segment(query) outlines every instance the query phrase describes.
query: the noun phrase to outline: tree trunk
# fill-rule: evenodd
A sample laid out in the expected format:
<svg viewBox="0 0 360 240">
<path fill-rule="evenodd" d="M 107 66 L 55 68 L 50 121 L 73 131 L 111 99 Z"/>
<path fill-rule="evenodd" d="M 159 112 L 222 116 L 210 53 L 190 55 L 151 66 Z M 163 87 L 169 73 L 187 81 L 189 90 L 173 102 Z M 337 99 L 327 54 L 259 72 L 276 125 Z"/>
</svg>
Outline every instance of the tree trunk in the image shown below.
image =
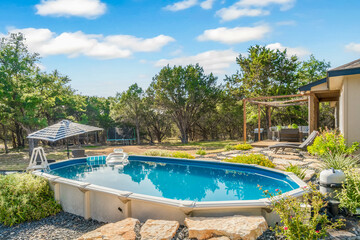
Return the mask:
<svg viewBox="0 0 360 240">
<path fill-rule="evenodd" d="M 2 125 L 3 133 L 3 139 L 5 151 L 6 154 L 9 153 L 8 147 L 7 144 L 7 132 L 5 126 L 6 125 L 0 124 Z"/>
<path fill-rule="evenodd" d="M 140 120 L 136 119 L 136 130 L 137 140 L 137 144 L 140 145 L 141 144 L 140 137 L 140 128 L 139 130 L 140 126 L 139 121 Z"/>
</svg>

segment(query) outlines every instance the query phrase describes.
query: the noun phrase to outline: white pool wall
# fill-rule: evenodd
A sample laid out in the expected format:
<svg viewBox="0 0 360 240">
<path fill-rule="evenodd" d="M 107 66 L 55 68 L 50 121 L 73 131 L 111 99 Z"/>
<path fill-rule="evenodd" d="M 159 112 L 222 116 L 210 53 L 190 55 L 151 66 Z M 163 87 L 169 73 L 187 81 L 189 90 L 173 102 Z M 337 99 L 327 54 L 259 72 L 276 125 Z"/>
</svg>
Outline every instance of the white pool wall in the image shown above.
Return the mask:
<svg viewBox="0 0 360 240">
<path fill-rule="evenodd" d="M 263 216 L 267 220 L 268 224 L 273 226 L 279 219 L 277 215 L 269 210 L 269 199 L 249 200 L 219 201 L 197 202 L 193 201 L 175 200 L 134 193 L 126 191 L 122 191 L 93 184 L 67 179 L 39 171 L 34 171 L 33 174 L 47 178 L 51 188 L 54 192 L 55 199 L 60 203 L 64 211 L 89 219 L 93 219 L 103 222 L 115 222 L 130 217 L 136 218 L 143 222 L 149 219 L 175 220 L 183 223 L 186 217 L 196 216 L 209 217 L 215 217 L 237 215 Z M 280 173 L 286 175 L 300 187 L 286 193 L 287 196 L 301 197 L 304 192 L 303 187 L 307 185 L 295 175 L 295 174 L 251 164 L 257 168 Z M 185 159 L 179 159 L 171 158 L 183 162 Z M 202 162 L 215 162 L 205 160 Z M 189 162 L 195 160 L 185 160 Z M 248 167 L 248 164 L 243 165 Z"/>
</svg>

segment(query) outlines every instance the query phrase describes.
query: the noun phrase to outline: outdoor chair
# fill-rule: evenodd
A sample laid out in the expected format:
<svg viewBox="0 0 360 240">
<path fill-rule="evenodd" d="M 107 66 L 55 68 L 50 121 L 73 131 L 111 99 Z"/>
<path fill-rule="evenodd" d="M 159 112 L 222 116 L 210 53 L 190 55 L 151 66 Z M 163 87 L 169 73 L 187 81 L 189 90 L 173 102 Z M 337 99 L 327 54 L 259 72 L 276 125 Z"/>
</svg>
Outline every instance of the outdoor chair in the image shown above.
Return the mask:
<svg viewBox="0 0 360 240">
<path fill-rule="evenodd" d="M 318 132 L 317 131 L 313 131 L 305 141 L 301 144 L 300 144 L 282 143 L 274 145 L 269 147 L 271 149 L 276 153 L 277 153 L 281 148 L 283 152 L 286 148 L 287 148 L 303 150 L 307 150 L 307 147 L 313 144 L 313 143 L 315 139 L 318 134 Z"/>
</svg>

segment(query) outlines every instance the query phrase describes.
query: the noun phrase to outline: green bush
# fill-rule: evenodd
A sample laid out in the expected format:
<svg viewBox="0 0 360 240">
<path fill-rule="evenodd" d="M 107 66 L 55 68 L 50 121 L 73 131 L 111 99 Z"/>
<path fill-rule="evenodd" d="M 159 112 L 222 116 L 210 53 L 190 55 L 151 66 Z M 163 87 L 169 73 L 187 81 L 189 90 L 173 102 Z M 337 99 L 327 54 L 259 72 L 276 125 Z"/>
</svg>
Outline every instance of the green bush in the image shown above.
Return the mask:
<svg viewBox="0 0 360 240">
<path fill-rule="evenodd" d="M 36 220 L 55 214 L 61 211 L 61 206 L 53 199 L 53 193 L 50 188 L 46 179 L 29 174 L 13 174 L 5 176 L 0 176 L 0 222 L 6 225 L 12 226 L 12 225 L 27 221 Z"/>
<path fill-rule="evenodd" d="M 354 142 L 349 148 L 346 144 L 345 138 L 343 136 L 338 130 L 329 130 L 325 129 L 327 130 L 322 131 L 320 135 L 315 138 L 313 145 L 308 147 L 308 152 L 311 154 L 315 155 L 322 156 L 327 153 L 338 154 L 344 154 L 342 153 L 351 154 L 355 152 L 355 151 L 359 149 L 359 142 Z"/>
<path fill-rule="evenodd" d="M 243 154 L 245 155 L 240 155 L 232 158 L 230 159 L 226 159 L 223 161 L 229 162 L 247 164 L 255 164 L 266 167 L 274 168 L 275 166 L 267 157 L 262 154 L 246 154 L 248 155 Z"/>
<path fill-rule="evenodd" d="M 277 225 L 273 229 L 276 233 L 285 237 L 285 239 L 292 240 L 306 240 L 323 239 L 327 234 L 328 230 L 340 227 L 344 224 L 341 220 L 333 222 L 328 219 L 327 215 L 320 213 L 322 209 L 326 208 L 327 204 L 320 192 L 316 190 L 316 185 L 310 185 L 310 187 L 304 187 L 305 192 L 302 196 L 302 200 L 293 196 L 281 197 L 281 190 L 275 189 L 276 193 L 272 193 L 267 190 L 263 192 L 269 199 L 271 203 L 271 209 L 277 213 L 281 220 L 282 225 Z"/>
<path fill-rule="evenodd" d="M 336 169 L 345 170 L 350 168 L 357 167 L 357 166 L 359 162 L 359 156 L 350 155 L 346 153 L 326 153 L 322 155 L 322 161 L 323 159 L 322 168 L 324 169 L 328 169 L 332 168 Z"/>
<path fill-rule="evenodd" d="M 228 151 L 235 150 L 235 149 L 234 145 L 229 145 L 229 144 L 225 146 L 225 151 Z"/>
<path fill-rule="evenodd" d="M 345 182 L 342 189 L 338 192 L 337 196 L 340 201 L 340 207 L 343 207 L 347 208 L 350 212 L 355 213 L 357 208 L 360 208 L 360 174 L 357 170 L 352 168 L 352 169 L 345 170 L 344 172 L 346 176 Z"/>
<path fill-rule="evenodd" d="M 278 124 L 277 129 L 279 132 L 282 128 L 282 126 L 280 125 L 279 126 Z"/>
<path fill-rule="evenodd" d="M 305 170 L 306 172 L 306 170 L 299 167 L 300 166 L 290 164 L 288 167 L 286 167 L 285 171 L 294 173 L 296 175 L 301 179 L 304 179 L 306 175 Z"/>
<path fill-rule="evenodd" d="M 196 154 L 201 155 L 206 155 L 206 151 L 201 148 L 196 152 Z"/>
<path fill-rule="evenodd" d="M 150 150 L 145 152 L 145 155 L 150 156 L 154 156 L 169 157 L 180 158 L 195 159 L 195 157 L 188 153 L 184 152 L 172 152 L 164 150 Z"/>
<path fill-rule="evenodd" d="M 250 144 L 242 143 L 244 144 L 239 144 L 234 146 L 234 149 L 239 150 L 248 150 L 253 148 Z"/>
<path fill-rule="evenodd" d="M 292 129 L 298 129 L 298 125 L 294 123 L 294 124 L 291 125 Z"/>
</svg>

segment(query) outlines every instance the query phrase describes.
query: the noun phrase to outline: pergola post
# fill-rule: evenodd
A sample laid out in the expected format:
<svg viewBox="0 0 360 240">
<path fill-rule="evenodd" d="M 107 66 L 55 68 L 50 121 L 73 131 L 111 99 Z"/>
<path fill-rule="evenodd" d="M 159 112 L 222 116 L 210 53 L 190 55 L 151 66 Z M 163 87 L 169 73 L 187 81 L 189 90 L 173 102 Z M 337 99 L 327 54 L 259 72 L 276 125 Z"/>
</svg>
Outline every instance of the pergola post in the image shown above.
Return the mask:
<svg viewBox="0 0 360 240">
<path fill-rule="evenodd" d="M 260 104 L 258 104 L 258 141 L 262 140 L 261 139 L 261 135 L 260 131 L 261 121 L 260 116 L 261 118 L 261 113 Z"/>
<path fill-rule="evenodd" d="M 243 138 L 245 144 L 246 142 L 246 99 L 243 99 Z"/>
<path fill-rule="evenodd" d="M 309 131 L 309 133 L 312 133 L 313 131 L 318 129 L 319 115 L 319 101 L 317 97 L 313 94 L 311 94 L 308 99 L 309 102 L 308 105 Z"/>
</svg>

